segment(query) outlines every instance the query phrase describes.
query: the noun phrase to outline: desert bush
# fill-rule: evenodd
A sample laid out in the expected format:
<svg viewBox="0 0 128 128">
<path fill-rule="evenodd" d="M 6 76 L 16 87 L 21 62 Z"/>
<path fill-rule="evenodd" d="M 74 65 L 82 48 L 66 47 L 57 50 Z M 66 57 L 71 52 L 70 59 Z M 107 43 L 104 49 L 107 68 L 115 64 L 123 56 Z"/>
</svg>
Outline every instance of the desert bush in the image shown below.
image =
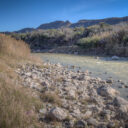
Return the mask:
<svg viewBox="0 0 128 128">
<path fill-rule="evenodd" d="M 97 43 L 101 40 L 96 36 L 92 37 L 90 39 L 90 37 L 79 39 L 81 40 L 78 40 L 77 44 L 82 47 L 85 48 L 92 48 L 97 46 Z"/>
<path fill-rule="evenodd" d="M 105 38 L 106 38 L 111 34 L 107 32 L 104 33 L 100 34 L 101 35 L 98 34 L 91 37 L 81 38 L 83 39 L 78 40 L 77 45 L 82 47 L 85 48 L 95 48 L 100 47 L 103 43 Z"/>
</svg>

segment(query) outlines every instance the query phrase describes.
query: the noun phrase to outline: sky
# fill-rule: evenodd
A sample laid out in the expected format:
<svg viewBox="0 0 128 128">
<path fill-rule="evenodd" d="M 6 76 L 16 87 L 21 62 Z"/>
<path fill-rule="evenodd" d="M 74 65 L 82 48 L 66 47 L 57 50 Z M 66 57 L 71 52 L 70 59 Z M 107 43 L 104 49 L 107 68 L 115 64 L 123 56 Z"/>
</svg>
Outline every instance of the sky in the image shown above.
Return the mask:
<svg viewBox="0 0 128 128">
<path fill-rule="evenodd" d="M 82 19 L 100 19 L 110 17 L 119 17 L 128 16 L 128 0 L 0 0 L 0 32 L 5 31 L 13 31 L 28 27 L 32 27 L 37 28 L 40 24 L 47 23 L 58 20 L 62 20 L 64 21 L 68 20 L 73 23 L 78 21 Z"/>
</svg>

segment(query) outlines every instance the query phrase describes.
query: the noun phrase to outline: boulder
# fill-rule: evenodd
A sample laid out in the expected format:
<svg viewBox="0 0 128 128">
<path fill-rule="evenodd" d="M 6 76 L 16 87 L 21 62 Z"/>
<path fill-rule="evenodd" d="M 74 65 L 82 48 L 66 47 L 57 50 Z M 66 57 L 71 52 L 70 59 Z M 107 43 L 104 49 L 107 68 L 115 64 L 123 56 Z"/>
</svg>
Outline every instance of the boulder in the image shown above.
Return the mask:
<svg viewBox="0 0 128 128">
<path fill-rule="evenodd" d="M 62 109 L 58 107 L 53 107 L 55 108 L 52 108 L 48 114 L 48 118 L 49 117 L 54 120 L 62 121 L 62 120 L 66 119 L 67 115 L 66 111 L 65 111 Z"/>
<path fill-rule="evenodd" d="M 114 105 L 119 107 L 122 112 L 128 112 L 128 101 L 127 101 L 124 99 L 118 96 L 119 97 L 115 97 L 114 102 L 113 100 Z"/>
<path fill-rule="evenodd" d="M 97 126 L 98 126 L 99 122 L 95 119 L 93 118 L 89 118 L 87 121 L 88 125 Z"/>
<path fill-rule="evenodd" d="M 98 88 L 98 90 L 97 90 L 100 95 L 106 97 L 114 97 L 118 95 L 120 93 L 118 91 L 108 86 L 100 86 L 102 87 Z"/>
<path fill-rule="evenodd" d="M 86 122 L 82 120 L 80 120 L 76 121 L 76 123 L 74 124 L 74 128 L 86 128 L 87 127 L 87 123 Z"/>
<path fill-rule="evenodd" d="M 86 111 L 85 115 L 84 116 L 86 119 L 91 117 L 92 115 L 92 111 L 88 111 L 90 110 Z"/>
</svg>

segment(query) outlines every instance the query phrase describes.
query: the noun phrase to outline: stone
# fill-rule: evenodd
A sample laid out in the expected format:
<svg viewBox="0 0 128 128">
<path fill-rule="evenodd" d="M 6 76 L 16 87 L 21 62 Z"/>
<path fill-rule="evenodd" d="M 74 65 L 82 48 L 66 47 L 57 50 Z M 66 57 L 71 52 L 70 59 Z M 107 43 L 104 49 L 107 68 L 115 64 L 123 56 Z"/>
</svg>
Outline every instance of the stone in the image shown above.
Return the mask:
<svg viewBox="0 0 128 128">
<path fill-rule="evenodd" d="M 80 119 L 82 117 L 82 113 L 80 112 L 79 108 L 77 108 L 73 110 L 72 116 L 73 116 L 78 119 Z"/>
<path fill-rule="evenodd" d="M 86 128 L 87 127 L 87 123 L 85 121 L 81 120 L 80 120 L 78 121 L 74 124 L 74 127 L 77 128 Z"/>
<path fill-rule="evenodd" d="M 113 80 L 112 79 L 108 79 L 107 78 L 106 83 L 113 83 Z"/>
<path fill-rule="evenodd" d="M 112 56 L 112 60 L 118 60 L 121 59 L 117 56 Z"/>
<path fill-rule="evenodd" d="M 75 90 L 69 90 L 68 95 L 69 93 L 70 98 L 76 99 L 74 98 L 76 98 L 76 94 Z"/>
<path fill-rule="evenodd" d="M 40 109 L 39 112 L 39 113 L 44 114 L 46 114 L 47 110 L 43 108 L 44 109 Z"/>
<path fill-rule="evenodd" d="M 127 101 L 124 99 L 118 96 L 117 98 L 116 96 L 113 102 L 115 106 L 118 106 L 120 111 L 126 113 L 128 112 L 128 101 Z"/>
<path fill-rule="evenodd" d="M 38 78 L 36 74 L 32 74 L 31 77 L 33 79 L 37 79 Z"/>
<path fill-rule="evenodd" d="M 114 97 L 120 94 L 119 93 L 117 90 L 116 90 L 110 87 L 106 86 L 100 86 L 102 87 L 98 88 L 97 92 L 98 90 L 98 92 L 101 96 L 110 97 Z"/>
<path fill-rule="evenodd" d="M 44 80 L 41 84 L 42 86 L 49 87 L 50 86 L 49 82 L 45 81 Z"/>
<path fill-rule="evenodd" d="M 108 120 L 110 120 L 111 116 L 110 118 L 111 114 L 111 111 L 109 110 L 105 110 L 101 111 L 100 115 Z"/>
<path fill-rule="evenodd" d="M 109 122 L 107 126 L 107 128 L 114 128 L 115 127 L 115 123 L 113 122 Z"/>
<path fill-rule="evenodd" d="M 32 73 L 30 72 L 25 73 L 26 76 L 30 77 Z"/>
<path fill-rule="evenodd" d="M 90 110 L 86 111 L 86 114 L 85 112 L 84 116 L 86 119 L 91 117 L 92 115 L 92 111 L 88 111 Z"/>
<path fill-rule="evenodd" d="M 128 85 L 124 85 L 125 88 L 128 88 Z"/>
<path fill-rule="evenodd" d="M 62 121 L 62 120 L 66 119 L 67 115 L 67 112 L 62 109 L 58 107 L 55 107 L 51 109 L 48 115 L 48 117 L 49 117 L 54 120 Z"/>
<path fill-rule="evenodd" d="M 117 98 L 116 96 L 113 102 L 115 106 L 119 106 L 123 105 L 128 106 L 128 101 L 118 96 Z"/>
<path fill-rule="evenodd" d="M 87 121 L 88 125 L 98 126 L 99 122 L 95 119 L 93 118 L 89 118 Z"/>
<path fill-rule="evenodd" d="M 40 85 L 38 85 L 34 87 L 37 91 L 41 92 L 45 89 Z"/>
</svg>

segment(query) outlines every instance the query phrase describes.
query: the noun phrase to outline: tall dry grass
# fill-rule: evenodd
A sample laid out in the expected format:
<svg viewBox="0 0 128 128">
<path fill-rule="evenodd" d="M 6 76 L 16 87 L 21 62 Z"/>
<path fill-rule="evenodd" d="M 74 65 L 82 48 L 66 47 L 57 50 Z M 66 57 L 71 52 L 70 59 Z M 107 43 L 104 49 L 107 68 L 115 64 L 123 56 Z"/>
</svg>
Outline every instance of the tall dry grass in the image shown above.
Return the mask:
<svg viewBox="0 0 128 128">
<path fill-rule="evenodd" d="M 30 51 L 29 46 L 22 41 L 20 39 L 19 41 L 14 39 L 9 36 L 8 36 L 1 34 L 0 35 L 0 54 L 14 57 L 19 58 L 19 57 L 21 58 L 25 58 L 29 56 L 30 55 Z"/>
<path fill-rule="evenodd" d="M 29 90 L 25 88 L 24 88 L 20 85 L 21 81 L 20 79 L 14 71 L 17 66 L 19 66 L 25 62 L 29 61 L 30 55 L 30 50 L 28 46 L 22 41 L 18 41 L 14 39 L 9 36 L 6 36 L 2 34 L 0 34 L 0 128 L 23 128 L 40 127 L 38 121 L 36 113 L 36 108 L 40 107 L 41 104 L 39 100 L 32 96 L 32 92 Z"/>
</svg>

